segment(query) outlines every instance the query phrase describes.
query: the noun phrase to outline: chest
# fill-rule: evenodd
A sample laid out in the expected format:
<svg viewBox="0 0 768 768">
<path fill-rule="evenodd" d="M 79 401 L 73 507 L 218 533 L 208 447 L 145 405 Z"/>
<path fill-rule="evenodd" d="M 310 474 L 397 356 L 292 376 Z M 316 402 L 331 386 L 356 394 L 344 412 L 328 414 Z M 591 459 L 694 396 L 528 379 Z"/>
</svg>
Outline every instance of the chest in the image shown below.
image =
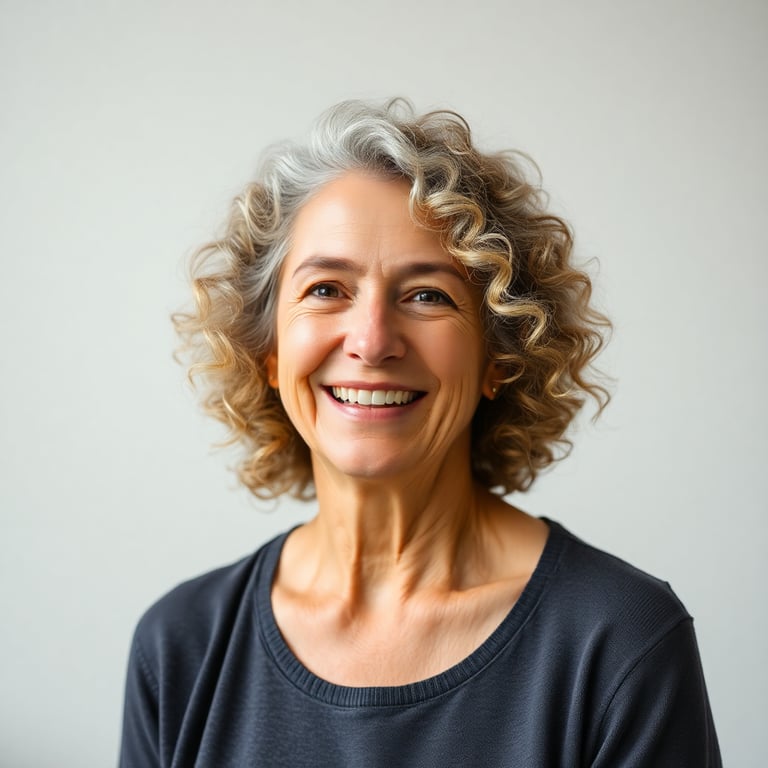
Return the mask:
<svg viewBox="0 0 768 768">
<path fill-rule="evenodd" d="M 421 767 L 460 765 L 516 766 L 536 768 L 553 765 L 580 765 L 587 722 L 571 706 L 562 681 L 550 676 L 550 670 L 535 663 L 536 646 L 514 642 L 480 660 L 476 654 L 446 673 L 413 685 L 386 687 L 345 687 L 326 682 L 306 672 L 268 635 L 265 640 L 253 635 L 248 643 L 231 647 L 216 675 L 203 673 L 187 706 L 185 721 L 205 723 L 201 739 L 187 740 L 192 731 L 182 726 L 171 765 L 218 768 L 250 765 L 306 767 L 331 764 L 340 768 L 364 765 L 374 768 Z"/>
<path fill-rule="evenodd" d="M 358 687 L 406 685 L 438 675 L 460 663 L 483 645 L 503 621 L 519 596 L 523 584 L 504 582 L 464 594 L 428 598 L 408 604 L 381 604 L 373 610 L 352 614 L 341 604 L 332 600 L 320 604 L 294 599 L 275 588 L 272 598 L 274 617 L 284 641 L 300 663 L 318 677 L 338 685 Z"/>
</svg>

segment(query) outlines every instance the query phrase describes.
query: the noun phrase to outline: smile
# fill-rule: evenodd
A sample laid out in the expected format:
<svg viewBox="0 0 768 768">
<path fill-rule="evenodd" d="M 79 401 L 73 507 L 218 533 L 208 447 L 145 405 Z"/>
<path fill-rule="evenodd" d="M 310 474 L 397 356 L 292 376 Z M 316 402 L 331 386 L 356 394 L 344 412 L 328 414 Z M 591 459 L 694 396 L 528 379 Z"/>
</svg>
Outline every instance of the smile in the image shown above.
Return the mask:
<svg viewBox="0 0 768 768">
<path fill-rule="evenodd" d="M 334 398 L 339 402 L 364 406 L 378 406 L 407 405 L 423 394 L 415 391 L 399 390 L 368 390 L 333 386 L 330 390 Z"/>
</svg>

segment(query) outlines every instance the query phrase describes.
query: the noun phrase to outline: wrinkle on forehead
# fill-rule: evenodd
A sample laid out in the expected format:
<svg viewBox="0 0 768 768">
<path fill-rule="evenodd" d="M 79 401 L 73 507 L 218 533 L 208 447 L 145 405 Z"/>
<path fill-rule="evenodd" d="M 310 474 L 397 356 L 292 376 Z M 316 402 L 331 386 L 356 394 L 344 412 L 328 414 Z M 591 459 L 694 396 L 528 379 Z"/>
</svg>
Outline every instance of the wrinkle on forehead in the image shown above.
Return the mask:
<svg viewBox="0 0 768 768">
<path fill-rule="evenodd" d="M 289 274 L 303 268 L 304 263 L 341 269 L 348 272 L 377 271 L 384 273 L 402 269 L 405 262 L 414 265 L 410 271 L 425 274 L 443 271 L 452 273 L 467 281 L 468 277 L 466 267 L 444 249 L 438 233 L 414 221 L 411 216 L 409 202 L 410 184 L 403 179 L 391 179 L 360 172 L 350 172 L 328 183 L 300 210 L 295 221 L 286 262 L 290 261 Z"/>
</svg>

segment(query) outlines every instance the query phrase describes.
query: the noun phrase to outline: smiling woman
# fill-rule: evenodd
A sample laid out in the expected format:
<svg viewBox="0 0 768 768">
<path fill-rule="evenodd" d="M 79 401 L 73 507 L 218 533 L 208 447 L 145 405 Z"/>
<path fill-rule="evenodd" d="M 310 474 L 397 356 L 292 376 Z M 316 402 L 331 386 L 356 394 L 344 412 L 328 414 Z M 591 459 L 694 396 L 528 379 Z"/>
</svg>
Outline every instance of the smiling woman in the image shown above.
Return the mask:
<svg viewBox="0 0 768 768">
<path fill-rule="evenodd" d="M 339 105 L 322 117 L 307 145 L 281 145 L 266 155 L 259 180 L 249 185 L 235 203 L 224 237 L 201 248 L 194 263 L 197 312 L 175 316 L 177 329 L 194 357 L 192 375 L 206 379 L 206 411 L 227 425 L 246 450 L 239 477 L 259 497 L 273 497 L 288 492 L 300 498 L 312 496 L 313 475 L 309 453 L 267 381 L 266 360 L 275 347 L 277 287 L 301 210 L 328 183 L 348 173 L 363 173 L 407 186 L 410 218 L 424 240 L 437 238 L 458 269 L 482 298 L 480 312 L 488 355 L 498 362 L 500 373 L 495 400 L 482 400 L 473 420 L 473 448 L 470 459 L 474 475 L 485 486 L 508 492 L 526 489 L 539 471 L 567 453 L 566 429 L 588 394 L 602 405 L 607 393 L 587 377 L 589 363 L 600 348 L 606 320 L 590 306 L 590 278 L 570 263 L 572 236 L 565 222 L 545 210 L 543 193 L 526 175 L 534 166 L 520 153 L 483 154 L 473 146 L 469 129 L 461 117 L 446 111 L 415 117 L 403 100 L 395 100 L 381 110 L 355 101 Z M 316 251 L 312 261 L 328 265 L 332 254 Z"/>
<path fill-rule="evenodd" d="M 608 396 L 587 375 L 607 321 L 590 307 L 590 279 L 571 265 L 571 232 L 551 213 L 513 155 L 479 153 L 463 120 L 452 112 L 415 116 L 402 101 L 379 107 L 349 101 L 324 116 L 307 145 L 273 149 L 256 181 L 236 201 L 225 237 L 203 248 L 195 263 L 196 310 L 176 316 L 176 326 L 195 358 L 191 372 L 206 385 L 204 404 L 246 447 L 239 477 L 258 496 L 317 496 L 316 514 L 309 522 L 263 546 L 245 560 L 183 584 L 157 602 L 142 618 L 135 634 L 127 679 L 122 759 L 123 766 L 543 766 L 719 766 L 720 759 L 690 617 L 667 585 L 580 541 L 553 521 L 535 518 L 503 501 L 504 494 L 525 489 L 568 445 L 564 431 L 589 395 L 602 407 Z"/>
<path fill-rule="evenodd" d="M 484 388 L 489 397 L 501 373 L 487 357 L 480 314 L 481 296 L 443 247 L 439 235 L 412 222 L 409 206 L 410 187 L 406 182 L 351 171 L 324 186 L 297 214 L 277 299 L 275 349 L 267 357 L 268 379 L 279 388 L 283 409 L 311 452 L 314 484 L 330 482 L 325 473 L 364 477 L 396 477 L 410 485 L 415 476 L 435 475 L 428 483 L 433 486 L 439 474 L 466 468 L 471 421 Z"/>
</svg>

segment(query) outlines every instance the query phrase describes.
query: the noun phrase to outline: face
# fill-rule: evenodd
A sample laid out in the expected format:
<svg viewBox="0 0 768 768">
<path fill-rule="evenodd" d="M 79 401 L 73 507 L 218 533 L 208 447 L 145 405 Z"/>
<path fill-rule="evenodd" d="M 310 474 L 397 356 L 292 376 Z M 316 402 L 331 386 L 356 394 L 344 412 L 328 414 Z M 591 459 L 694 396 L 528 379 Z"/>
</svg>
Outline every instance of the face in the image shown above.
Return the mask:
<svg viewBox="0 0 768 768">
<path fill-rule="evenodd" d="M 284 409 L 311 450 L 315 473 L 323 471 L 370 479 L 425 472 L 429 466 L 456 460 L 469 467 L 469 425 L 482 394 L 491 395 L 493 369 L 487 362 L 479 312 L 481 299 L 458 263 L 442 248 L 438 235 L 414 224 L 408 211 L 409 184 L 351 172 L 326 185 L 299 212 L 281 274 L 276 314 L 276 349 L 266 362 L 271 383 L 278 386 Z"/>
</svg>

